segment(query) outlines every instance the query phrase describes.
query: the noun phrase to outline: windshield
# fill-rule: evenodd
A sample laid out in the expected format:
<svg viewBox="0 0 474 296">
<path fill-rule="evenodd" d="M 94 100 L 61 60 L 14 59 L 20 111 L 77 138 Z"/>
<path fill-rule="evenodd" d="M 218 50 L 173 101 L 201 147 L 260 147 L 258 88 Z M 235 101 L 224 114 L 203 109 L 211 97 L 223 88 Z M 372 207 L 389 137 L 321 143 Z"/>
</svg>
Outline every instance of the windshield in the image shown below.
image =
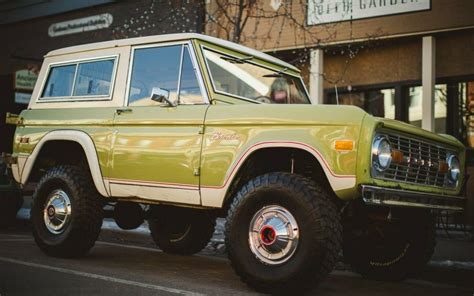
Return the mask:
<svg viewBox="0 0 474 296">
<path fill-rule="evenodd" d="M 215 90 L 222 93 L 253 100 L 263 103 L 282 104 L 311 104 L 300 78 L 288 75 L 284 73 L 286 69 L 279 71 L 272 70 L 249 62 L 252 57 L 240 58 L 230 57 L 204 48 L 204 54 Z"/>
</svg>

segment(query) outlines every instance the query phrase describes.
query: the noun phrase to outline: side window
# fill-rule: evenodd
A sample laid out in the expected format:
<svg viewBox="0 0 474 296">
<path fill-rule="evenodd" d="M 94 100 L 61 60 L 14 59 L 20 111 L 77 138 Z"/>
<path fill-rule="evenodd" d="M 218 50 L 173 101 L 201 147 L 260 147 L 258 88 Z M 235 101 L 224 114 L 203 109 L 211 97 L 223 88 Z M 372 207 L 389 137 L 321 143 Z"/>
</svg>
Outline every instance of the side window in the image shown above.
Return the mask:
<svg viewBox="0 0 474 296">
<path fill-rule="evenodd" d="M 66 65 L 52 66 L 40 99 L 41 100 L 51 100 L 59 98 L 62 100 L 87 99 L 86 97 L 109 96 L 113 77 L 114 68 L 116 60 L 115 58 L 90 61 L 81 61 Z"/>
<path fill-rule="evenodd" d="M 182 45 L 136 49 L 134 52 L 134 57 L 131 76 L 131 80 L 129 92 L 129 106 L 145 106 L 159 104 L 150 99 L 153 88 L 161 88 L 169 91 L 169 97 L 170 101 L 175 101 L 178 99 L 177 92 L 179 76 L 179 71 Z"/>
<path fill-rule="evenodd" d="M 114 60 L 101 60 L 103 61 L 98 61 L 83 63 L 79 64 L 75 85 L 73 96 L 77 96 L 108 95 L 110 87 L 113 72 L 114 64 Z"/>
<path fill-rule="evenodd" d="M 184 48 L 181 77 L 179 99 L 179 104 L 199 104 L 203 103 L 203 99 L 197 78 L 196 74 L 190 55 L 189 50 L 187 45 Z"/>
<path fill-rule="evenodd" d="M 56 66 L 51 68 L 46 84 L 42 94 L 42 97 L 46 99 L 50 98 L 70 96 L 72 91 L 74 77 L 77 65 L 75 63 L 74 65 L 60 66 Z"/>
</svg>

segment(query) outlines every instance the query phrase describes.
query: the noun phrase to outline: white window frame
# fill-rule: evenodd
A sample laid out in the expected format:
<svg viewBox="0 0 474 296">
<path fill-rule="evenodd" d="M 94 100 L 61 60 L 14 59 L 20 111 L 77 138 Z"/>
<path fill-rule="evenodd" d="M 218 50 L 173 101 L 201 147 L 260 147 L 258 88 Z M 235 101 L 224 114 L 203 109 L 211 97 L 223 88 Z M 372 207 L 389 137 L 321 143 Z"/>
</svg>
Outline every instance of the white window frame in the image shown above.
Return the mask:
<svg viewBox="0 0 474 296">
<path fill-rule="evenodd" d="M 181 45 L 181 50 L 179 63 L 179 72 L 177 84 L 177 91 L 178 105 L 183 106 L 202 105 L 206 104 L 210 104 L 210 102 L 203 79 L 202 74 L 199 67 L 193 45 L 191 41 L 179 41 L 175 42 L 171 42 L 133 46 L 131 52 L 129 68 L 126 86 L 124 105 L 129 107 L 129 98 L 131 86 L 132 74 L 135 56 L 135 52 L 137 49 L 156 48 L 172 46 L 177 45 Z M 203 98 L 202 103 L 198 104 L 180 104 L 179 101 L 180 88 L 183 62 L 184 50 L 184 46 L 188 46 L 188 52 L 189 52 L 195 74 L 198 81 L 202 97 Z M 135 106 L 138 107 L 151 107 L 149 106 Z"/>
<path fill-rule="evenodd" d="M 205 55 L 205 50 L 206 50 L 232 58 L 239 59 L 239 57 L 205 45 L 201 45 L 201 51 L 202 57 L 206 66 L 206 70 L 214 92 L 215 93 L 236 98 L 250 102 L 260 104 L 264 103 L 257 101 L 244 97 L 230 93 L 218 90 L 215 86 L 213 77 L 211 72 L 209 66 L 207 59 Z M 309 101 L 309 105 L 314 104 L 309 94 L 305 84 L 301 76 L 302 75 L 295 75 L 291 73 L 283 73 L 286 75 L 291 76 L 295 78 L 300 80 L 307 97 Z M 246 61 L 246 63 L 250 64 L 267 69 L 273 71 L 277 72 L 281 70 L 281 69 L 274 68 L 251 61 Z M 246 55 L 243 52 L 242 55 Z"/>
<path fill-rule="evenodd" d="M 83 101 L 110 101 L 112 100 L 116 77 L 119 60 L 119 55 L 111 55 L 107 56 L 92 58 L 77 59 L 73 60 L 51 63 L 48 66 L 47 74 L 42 82 L 40 94 L 36 100 L 36 103 L 66 102 Z M 104 60 L 113 60 L 114 64 L 108 94 L 104 95 L 98 95 L 76 96 L 73 95 L 79 66 L 82 63 L 86 63 L 100 61 Z M 44 97 L 43 94 L 45 90 L 46 84 L 51 74 L 51 70 L 55 67 L 65 66 L 69 66 L 72 65 L 76 65 L 71 91 L 71 95 L 67 96 L 49 97 Z"/>
</svg>

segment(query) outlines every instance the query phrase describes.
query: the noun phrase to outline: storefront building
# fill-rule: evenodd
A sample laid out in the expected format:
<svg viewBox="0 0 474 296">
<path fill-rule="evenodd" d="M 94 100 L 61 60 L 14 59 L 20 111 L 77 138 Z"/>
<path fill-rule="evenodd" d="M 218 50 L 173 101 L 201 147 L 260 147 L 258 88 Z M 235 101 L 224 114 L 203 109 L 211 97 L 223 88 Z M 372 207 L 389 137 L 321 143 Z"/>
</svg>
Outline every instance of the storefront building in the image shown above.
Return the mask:
<svg viewBox="0 0 474 296">
<path fill-rule="evenodd" d="M 465 144 L 468 149 L 468 163 L 473 164 L 474 133 L 474 1 L 468 0 L 318 0 L 284 1 L 272 0 L 254 8 L 253 17 L 248 18 L 239 39 L 244 44 L 275 55 L 299 66 L 302 70 L 313 101 L 323 104 L 346 104 L 359 106 L 373 115 L 400 120 L 435 132 L 453 135 Z M 221 25 L 212 24 L 205 29 L 210 34 L 225 37 L 227 32 Z M 474 223 L 474 204 L 471 198 L 470 221 Z M 468 195 L 474 192 L 474 180 L 470 179 Z M 471 167 L 468 172 L 474 174 Z M 274 18 L 268 17 L 274 13 Z"/>
<path fill-rule="evenodd" d="M 201 31 L 203 15 L 196 1 L 169 1 L 147 0 L 127 1 L 105 0 L 46 1 L 38 0 L 18 0 L 14 1 L 0 1 L 0 35 L 4 39 L 0 48 L 0 152 L 11 152 L 14 127 L 5 125 L 5 112 L 18 113 L 27 107 L 44 55 L 51 50 L 81 44 L 117 39 L 151 35 L 182 32 L 192 32 Z"/>
<path fill-rule="evenodd" d="M 279 56 L 301 68 L 312 98 L 315 102 L 325 104 L 349 104 L 359 106 L 374 115 L 401 120 L 437 132 L 453 135 L 468 146 L 468 163 L 474 163 L 474 0 L 261 0 L 249 8 L 229 5 L 232 1 L 213 0 L 209 1 L 189 0 L 160 1 L 154 0 L 121 1 L 111 0 L 44 1 L 38 0 L 0 1 L 0 33 L 6 41 L 0 49 L 0 151 L 10 152 L 14 127 L 4 125 L 6 112 L 17 113 L 26 108 L 43 57 L 49 50 L 80 44 L 115 39 L 178 32 L 200 32 L 205 22 L 206 34 L 229 39 L 230 35 L 225 25 L 226 19 L 234 29 L 240 26 L 238 38 L 231 38 L 245 45 Z M 205 18 L 200 3 L 207 3 Z M 474 180 L 470 180 L 469 187 L 474 187 Z M 470 219 L 474 221 L 474 207 Z"/>
</svg>

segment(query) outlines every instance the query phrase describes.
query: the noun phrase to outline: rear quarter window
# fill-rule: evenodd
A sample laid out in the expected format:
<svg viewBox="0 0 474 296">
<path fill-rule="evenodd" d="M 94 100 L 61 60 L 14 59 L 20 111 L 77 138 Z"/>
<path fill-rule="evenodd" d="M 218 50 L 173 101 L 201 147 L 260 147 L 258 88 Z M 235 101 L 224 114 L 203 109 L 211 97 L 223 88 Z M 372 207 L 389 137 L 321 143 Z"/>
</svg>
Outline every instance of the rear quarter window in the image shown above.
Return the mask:
<svg viewBox="0 0 474 296">
<path fill-rule="evenodd" d="M 52 97 L 50 98 L 69 96 L 71 93 L 75 72 L 77 65 L 68 65 L 62 66 L 52 67 L 50 71 L 44 91 L 42 97 Z"/>
<path fill-rule="evenodd" d="M 74 62 L 69 64 L 57 65 L 51 66 L 48 75 L 40 100 L 61 100 L 102 99 L 110 97 L 116 64 L 116 57 L 97 60 L 91 60 Z"/>
<path fill-rule="evenodd" d="M 104 60 L 102 61 L 91 62 L 83 63 L 79 64 L 77 74 L 73 96 L 107 95 L 108 95 L 110 88 L 114 64 L 114 60 Z"/>
</svg>

